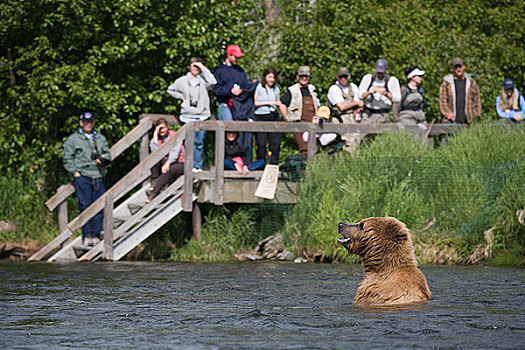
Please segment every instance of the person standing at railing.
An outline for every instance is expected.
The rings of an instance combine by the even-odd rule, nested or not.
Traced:
[[[169,154],[164,157],[155,165],[151,169],[152,186],[148,190],[148,198],[146,199],[146,203],[150,203],[160,192],[164,186],[181,176],[184,171],[184,159],[181,155],[183,149],[182,140],[170,150]],[[175,135],[174,131],[168,129],[168,122],[163,118],[161,118],[156,121],[153,137],[150,143],[150,151],[153,152],[160,148],[162,144],[166,143],[169,138]]]
[[[399,81],[396,77],[387,74],[388,68],[388,62],[381,58],[376,61],[374,69],[375,74],[366,74],[362,79],[359,86],[360,97],[363,101],[364,105],[364,110],[361,116],[361,124],[390,123],[390,110],[392,110],[393,106],[401,101],[401,97]],[[393,118],[396,123],[398,120],[397,107],[393,111]]]
[[[74,185],[79,205],[79,210],[82,212],[105,193],[104,179],[106,172],[106,166],[111,160],[108,143],[105,137],[100,133],[94,129],[95,119],[92,113],[86,112],[81,115],[79,122],[80,128],[74,133],[69,136],[64,145],[64,154],[63,163],[66,170],[74,176]],[[93,246],[99,241],[103,223],[103,212],[101,211],[88,221],[82,228],[82,242],[84,245]]]
[[[505,78],[503,82],[500,94],[496,99],[496,107],[498,115],[502,118],[501,121],[521,122],[525,117],[525,100],[524,98],[515,87],[513,80],[509,78]]]
[[[172,97],[182,100],[180,116],[179,119],[183,124],[195,121],[201,121],[209,119],[211,114],[210,109],[210,101],[208,91],[216,84],[216,80],[214,76],[208,68],[204,66],[201,59],[197,57],[190,58],[189,68],[189,72],[185,75],[179,78],[172,84],[168,87],[167,91]],[[206,134],[206,130],[200,130],[194,132],[194,152],[193,171],[196,172],[202,171],[204,141]]]
[[[270,67],[264,70],[261,83],[257,85],[254,96],[255,116],[255,121],[280,121],[279,111],[285,108],[280,99],[280,88],[276,85],[277,79],[277,72],[274,68]],[[282,136],[281,133],[258,132],[256,135],[257,151],[257,160],[263,160],[266,164],[267,152],[267,145],[269,152],[269,164],[278,165],[279,161],[280,145]]]
[[[399,109],[398,116],[399,114],[399,122],[404,125],[416,125],[420,128],[426,131],[428,127],[424,111],[425,97],[425,92],[421,85],[425,71],[419,69],[410,65],[404,69],[407,79],[407,84],[401,85],[401,100],[400,104],[397,104],[393,107]]]
[[[239,60],[244,54],[238,45],[229,45],[226,50],[226,56],[225,61],[215,68],[214,73],[217,82],[213,90],[218,99],[218,119],[222,121],[230,121],[234,120],[247,121],[253,121],[254,117],[253,112],[254,112],[253,95],[256,85],[249,81],[245,72],[238,64]],[[244,132],[239,135],[238,141],[245,147],[247,154],[246,162],[250,163],[252,158],[252,132]]]
[[[297,72],[297,83],[289,87],[282,99],[282,102],[286,107],[283,114],[283,120],[293,122],[302,122],[311,123],[317,113],[317,110],[320,106],[320,100],[316,89],[314,85],[310,84],[310,68],[307,66],[300,66]],[[307,155],[308,144],[302,139],[303,132],[298,132],[293,134],[302,157],[306,159]]]
[[[347,67],[339,67],[337,71],[337,78],[336,83],[329,87],[327,96],[328,104],[336,114],[338,114],[341,120],[335,117],[331,120],[335,123],[356,124],[360,122],[359,118],[353,117],[357,109],[363,106],[363,102],[359,99],[359,90],[356,84],[350,82],[350,73]],[[357,150],[361,140],[361,137],[359,133],[344,133],[340,136],[343,141],[343,148],[346,152],[353,153]]]
[[[452,60],[453,73],[445,76],[440,86],[439,95],[439,102],[440,110],[443,116],[442,123],[470,124],[474,118],[482,114],[479,87],[476,82],[466,71],[466,66],[461,58],[457,57]]]

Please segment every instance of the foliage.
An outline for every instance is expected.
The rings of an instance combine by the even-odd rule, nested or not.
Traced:
[[[523,25],[525,1],[459,0],[401,1],[283,0],[270,2],[258,0],[117,0],[6,0],[0,3],[0,74],[0,158],[1,190],[7,203],[2,210],[2,219],[35,218],[32,223],[22,224],[22,234],[36,237],[52,223],[52,217],[42,208],[45,199],[57,186],[71,180],[61,165],[61,150],[66,137],[77,127],[77,117],[82,111],[91,110],[97,115],[97,126],[113,144],[136,125],[142,113],[178,113],[178,104],[165,92],[169,83],[185,73],[190,56],[202,56],[210,69],[221,62],[226,44],[239,43],[246,55],[240,62],[250,79],[258,78],[265,67],[272,65],[280,71],[281,90],[294,83],[296,69],[304,63],[312,67],[312,82],[320,90],[323,101],[339,65],[347,65],[356,84],[364,74],[371,72],[376,58],[383,57],[389,61],[389,72],[404,81],[402,67],[415,64],[426,71],[424,86],[428,96],[427,119],[439,119],[438,90],[442,77],[450,72],[450,60],[461,55],[481,88],[483,119],[495,119],[494,101],[504,77],[512,77],[521,90],[525,90],[525,29]],[[418,146],[411,138],[381,137],[355,159],[344,155],[322,158],[310,166],[311,171],[303,184],[303,196],[317,200],[302,201],[295,210],[286,232],[290,244],[313,251],[324,244],[324,255],[337,259],[343,256],[338,248],[333,248],[332,228],[323,223],[333,219],[356,220],[364,216],[389,214],[399,216],[412,227],[420,227],[435,214],[438,220],[437,230],[479,236],[481,230],[499,221],[500,232],[497,242],[503,249],[512,240],[524,241],[525,231],[514,215],[517,205],[523,207],[524,197],[519,175],[525,165],[514,157],[522,150],[501,131],[495,131],[498,142],[490,146],[483,138],[492,138],[492,131],[476,129],[450,140],[450,144],[437,152],[424,151],[411,182],[408,178]],[[111,165],[107,187],[136,164],[138,145]],[[221,213],[210,211],[208,227],[224,227],[219,222],[230,222],[235,228],[241,215],[234,210]],[[278,3],[280,12],[277,22],[269,23],[264,16],[267,3]],[[296,152],[292,135],[285,135],[280,160]],[[213,134],[209,133],[206,143],[205,161],[212,161]],[[226,253],[230,249],[213,247],[209,260]],[[244,217],[257,223],[258,212]],[[167,233],[163,237],[169,242],[178,241]],[[374,176],[376,182],[370,183],[367,176]],[[467,216],[471,219],[465,224],[462,216]],[[330,171],[338,176],[325,176]]]
[[[0,109],[0,173],[10,168],[23,172],[40,167],[45,180],[44,189],[48,191],[65,182],[66,175],[60,164],[62,143],[77,125],[76,116],[87,109],[96,112],[98,126],[113,144],[135,125],[141,113],[178,113],[178,104],[165,92],[169,83],[185,72],[190,56],[202,56],[210,68],[221,62],[225,45],[238,43],[246,54],[241,63],[251,79],[259,77],[264,67],[272,64],[281,71],[280,85],[284,87],[293,84],[297,67],[306,63],[312,67],[313,81],[324,97],[339,65],[349,65],[354,83],[371,70],[377,57],[388,58],[391,73],[403,80],[402,68],[408,65],[417,65],[426,70],[425,85],[429,98],[428,117],[438,119],[438,89],[442,76],[450,71],[449,62],[456,54],[464,57],[470,71],[481,87],[483,107],[486,118],[494,118],[493,105],[503,76],[513,77],[519,87],[525,82],[525,28],[522,24],[525,3],[521,1],[426,1],[406,0],[393,3],[382,1],[303,0],[277,1],[280,12],[279,20],[271,25],[265,18],[265,6],[269,3],[258,0],[228,1],[206,0],[142,0],[120,1],[94,0],[5,0],[0,5],[0,30],[2,34],[0,64],[0,99],[5,102]],[[123,169],[136,159],[136,147],[133,154],[126,154],[121,162]],[[282,159],[291,154],[294,146],[292,140],[282,153]]]
[[[3,232],[0,236],[0,242],[15,242],[24,244],[35,241],[42,245],[50,241],[56,234],[56,224],[51,213],[47,209],[44,204],[46,200],[41,191],[42,181],[39,173],[30,172],[25,181],[22,181],[10,172],[5,176],[0,177],[0,200],[2,204],[0,207],[0,220],[9,220],[14,222],[18,227],[17,232]]]
[[[312,70],[312,83],[318,87],[324,97],[335,77],[338,65],[346,65],[350,69],[351,81],[359,85],[362,76],[373,71],[374,62],[378,58],[386,58],[389,63],[389,73],[399,78],[402,84],[405,80],[403,68],[409,66],[417,66],[426,71],[424,86],[428,96],[427,114],[430,119],[440,119],[438,101],[440,84],[444,75],[451,73],[451,59],[457,56],[463,57],[470,73],[480,86],[484,118],[495,118],[494,102],[504,77],[512,77],[520,88],[525,86],[525,29],[523,25],[525,5],[524,1],[448,1],[434,0],[428,1],[406,0],[393,2],[377,0],[373,1],[363,0],[350,1],[318,0],[314,2],[305,1],[281,1],[282,20],[279,25],[280,54],[277,66],[284,74],[287,85],[294,80],[295,72],[299,65],[308,64]]]
[[[96,114],[98,127],[108,138],[112,145],[136,124],[141,113],[161,113],[175,112],[174,100],[165,92],[169,83],[184,73],[190,58],[195,55],[203,56],[212,68],[220,61],[226,44],[256,42],[251,39],[257,23],[264,16],[256,1],[229,2],[200,0],[184,1],[162,0],[142,0],[120,1],[95,0],[88,2],[81,0],[7,0],[0,4],[0,31],[2,35],[0,65],[0,98],[5,102],[0,109],[0,172],[10,167],[23,172],[31,168],[41,168],[46,176],[46,185],[53,189],[64,181],[64,172],[59,162],[63,140],[77,127],[77,117],[82,111],[91,110]],[[245,44],[245,52],[256,61],[261,57]]]
[[[211,209],[205,217],[204,224],[202,228],[202,240],[200,244],[192,239],[179,249],[173,249],[170,259],[178,261],[218,261],[231,260],[238,249],[249,249],[253,247],[261,237],[259,236],[255,226],[255,208],[247,208],[243,210],[233,210],[226,207],[218,207]]]
[[[448,144],[435,150],[424,148],[414,169],[411,180],[409,176],[419,147],[418,143],[408,135],[379,135],[371,145],[360,149],[358,155],[353,157],[345,153],[334,156],[318,156],[315,162],[310,165],[305,179],[300,188],[300,202],[296,205],[284,230],[285,239],[290,244],[309,251],[319,249],[329,258],[338,258],[344,253],[341,247],[334,248],[338,222],[357,222],[367,216],[394,216],[406,223],[411,230],[420,230],[434,218],[436,222],[430,231],[439,235],[464,235],[473,245],[483,240],[483,234],[487,229],[495,228],[496,249],[516,241],[525,246],[525,234],[523,226],[518,221],[516,211],[525,208],[523,176],[525,163],[522,150],[525,139],[525,131],[520,128],[510,130],[505,127],[491,127],[481,124],[449,139]]]

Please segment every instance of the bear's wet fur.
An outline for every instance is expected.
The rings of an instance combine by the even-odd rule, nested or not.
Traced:
[[[429,300],[431,296],[426,280],[422,272],[418,269],[410,234],[404,223],[392,217],[370,217],[362,220],[357,224],[339,223],[339,232],[343,237],[337,241],[346,248],[350,254],[355,254],[361,256],[363,262],[365,273],[354,300],[354,305],[365,306],[384,306],[405,304]]]

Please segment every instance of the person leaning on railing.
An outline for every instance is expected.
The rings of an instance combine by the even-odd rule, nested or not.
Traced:
[[[296,74],[297,83],[289,87],[281,100],[285,107],[282,111],[284,121],[295,122],[300,122],[311,123],[317,113],[317,110],[320,106],[319,96],[314,85],[310,84],[310,68],[307,66],[300,66]],[[308,144],[302,138],[303,132],[297,132],[293,134],[302,157],[306,159],[307,155]]]
[[[500,94],[496,99],[496,107],[498,115],[502,118],[501,121],[512,122],[521,122],[525,117],[525,100],[524,98],[515,87],[513,80],[509,78],[505,78],[503,82]]]
[[[92,113],[86,112],[81,115],[79,122],[80,128],[74,133],[69,136],[64,145],[64,154],[63,163],[66,170],[74,175],[74,185],[79,205],[80,211],[83,211],[99,198],[105,192],[104,179],[106,172],[106,166],[111,160],[108,143],[105,137],[100,133],[94,129],[95,119]],[[103,213],[102,211],[97,214],[82,227],[82,243],[89,246],[94,246],[100,238],[103,222]]]
[[[278,77],[277,71],[274,68],[270,67],[264,70],[261,82],[257,85],[254,96],[254,104],[256,108],[254,113],[256,121],[280,121],[279,113],[284,107],[280,100],[280,89],[276,84]],[[282,136],[281,133],[256,132],[257,156],[257,160],[263,160],[266,164],[267,152],[267,145],[269,152],[269,164],[278,165],[279,161],[280,145]]]

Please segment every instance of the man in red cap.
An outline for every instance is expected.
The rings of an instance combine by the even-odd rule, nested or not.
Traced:
[[[247,78],[245,71],[240,67],[238,65],[239,58],[243,57],[244,54],[238,45],[229,45],[226,50],[226,57],[223,63],[216,67],[214,71],[214,75],[217,82],[214,87],[213,90],[217,97],[219,102],[218,111],[218,120],[229,121],[233,120],[232,107],[232,97],[241,95],[245,86],[250,84]]]
[[[215,68],[214,75],[217,82],[214,87],[213,90],[218,99],[218,119],[223,121],[240,120],[254,120],[253,93],[255,89],[255,84],[250,83],[244,70],[238,66],[238,60],[245,55],[238,45],[229,45],[226,50],[226,58],[220,65]],[[247,148],[247,153],[251,156],[251,145],[252,133],[244,132],[239,136],[239,142]],[[251,105],[243,106],[246,101],[251,102]],[[242,92],[248,92],[251,91],[252,95]],[[251,159],[247,159],[249,164]],[[234,103],[236,109],[234,110]]]

